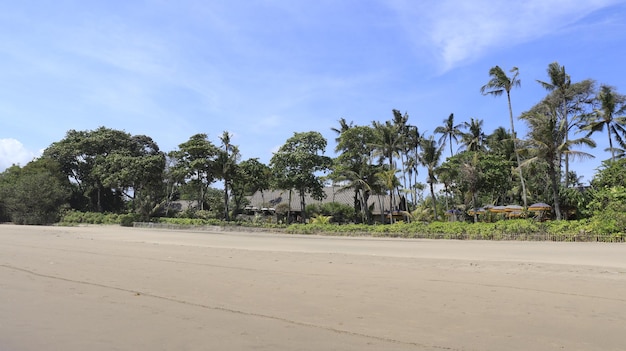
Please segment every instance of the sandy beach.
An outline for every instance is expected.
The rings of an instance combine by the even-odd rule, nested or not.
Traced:
[[[111,226],[67,227],[41,227],[0,225],[0,351],[78,350],[484,350],[626,350],[626,244],[599,243],[509,242],[347,238],[250,233],[174,231]]]

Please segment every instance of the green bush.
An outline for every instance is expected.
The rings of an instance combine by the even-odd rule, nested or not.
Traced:
[[[122,215],[111,213],[87,212],[83,212],[72,210],[64,213],[59,223],[62,225],[92,224],[120,224]]]
[[[130,214],[122,215],[119,217],[121,226],[130,227],[134,226],[134,222],[138,222],[141,220],[141,216],[142,215],[133,213],[134,214]]]

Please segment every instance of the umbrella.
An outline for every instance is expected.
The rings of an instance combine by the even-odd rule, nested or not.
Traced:
[[[505,207],[505,212],[521,212],[523,209],[523,207],[518,205],[508,205],[506,206]]]
[[[491,208],[490,207],[489,211],[495,213],[502,213],[506,212],[505,207],[506,206],[495,206]]]
[[[509,218],[517,218],[522,216],[522,212],[520,211],[510,211],[512,212],[507,212],[507,215],[505,215]]]
[[[485,209],[483,208],[479,208],[475,209],[472,209],[467,212],[471,215],[477,214],[481,214],[485,213]]]
[[[546,211],[551,209],[551,206],[547,204],[543,203],[536,203],[531,205],[530,205],[528,209],[530,211]]]

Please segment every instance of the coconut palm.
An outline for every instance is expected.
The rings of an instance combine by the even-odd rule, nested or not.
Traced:
[[[523,114],[521,118],[527,122],[529,129],[528,137],[526,142],[529,144],[529,154],[534,156],[526,161],[521,165],[525,166],[531,162],[542,161],[547,164],[547,171],[552,190],[552,195],[554,202],[554,208],[557,220],[562,218],[560,209],[559,192],[559,184],[558,180],[560,176],[561,155],[568,155],[573,157],[586,158],[592,158],[592,155],[584,152],[571,149],[575,146],[584,145],[595,147],[595,143],[589,137],[585,137],[576,139],[566,139],[567,132],[566,125],[557,113],[558,105],[557,101],[548,99],[544,99],[541,103],[535,106],[528,112]]]
[[[560,115],[560,119],[563,120],[565,134],[564,137],[566,142],[569,138],[569,121],[567,108],[568,98],[568,90],[571,85],[571,79],[570,75],[566,73],[564,65],[563,67],[557,62],[553,62],[548,65],[547,71],[549,82],[538,80],[536,81],[549,92],[554,92],[554,98],[556,98],[558,102],[557,110],[555,112]],[[569,170],[569,156],[565,155],[565,174],[567,174]]]
[[[342,128],[341,133],[337,139],[337,144],[335,150],[339,155],[335,160],[335,166],[331,175],[333,179],[349,183],[343,186],[342,191],[352,189],[354,193],[354,202],[355,214],[362,213],[362,220],[370,222],[371,218],[367,208],[368,198],[372,191],[375,175],[380,167],[372,165],[371,161],[373,150],[372,144],[375,140],[376,135],[374,129],[369,126],[352,126],[351,122],[348,128]]]
[[[438,145],[432,136],[430,138],[422,140],[420,158],[420,163],[427,169],[428,175],[427,182],[429,183],[433,206],[433,216],[434,220],[437,220],[436,198],[434,191],[434,185],[437,181],[435,171],[440,161],[443,149],[441,145]]]
[[[395,205],[394,196],[394,192],[400,184],[399,180],[395,174],[399,171],[395,169],[384,169],[377,173],[379,183],[384,189],[389,190],[389,194],[390,196],[389,201],[390,223],[393,223],[393,212],[395,208],[394,203]]]
[[[353,127],[353,122],[348,123],[345,118],[341,117],[338,121],[340,125],[339,128],[336,128],[332,127],[331,130],[338,134],[337,138],[335,140],[338,144],[342,133]]]
[[[609,149],[611,152],[611,162],[615,161],[617,149],[613,146],[613,138],[617,139],[619,145],[624,144],[623,136],[626,135],[626,106],[626,96],[616,93],[613,87],[606,85],[602,85],[597,95],[596,99],[600,106],[592,115],[595,119],[583,128],[589,130],[588,136],[595,132],[601,132],[606,127],[608,135]]]
[[[522,195],[524,207],[527,207],[527,201],[525,185],[525,181],[523,175],[522,170],[519,166],[521,162],[518,150],[517,141],[517,136],[515,131],[512,107],[510,93],[513,87],[521,87],[521,81],[518,79],[519,71],[517,67],[513,67],[509,72],[512,73],[512,77],[507,76],[505,72],[498,66],[494,66],[489,70],[490,81],[479,89],[483,95],[488,95],[499,96],[506,92],[507,97],[511,129],[514,142],[514,148],[522,190]]]
[[[409,125],[407,135],[405,142],[408,151],[406,160],[405,161],[405,165],[409,181],[408,189],[404,189],[411,193],[412,201],[415,205],[417,202],[417,194],[414,186],[417,182],[419,162],[419,148],[423,137],[419,131],[418,127]]]
[[[229,188],[235,175],[238,160],[239,162],[240,154],[238,148],[231,144],[231,134],[225,130],[220,138],[222,148],[219,152],[216,162],[216,173],[224,182],[224,208],[223,219],[227,221],[230,220],[229,213]]]
[[[467,133],[463,133],[461,137],[462,143],[468,151],[482,151],[486,148],[484,144],[486,139],[483,129],[483,120],[471,118],[470,122],[464,122],[464,126],[468,131]]]
[[[454,115],[455,114],[451,113],[448,118],[444,119],[442,126],[437,127],[434,131],[435,134],[442,134],[438,142],[442,145],[449,141],[450,153],[451,158],[453,155],[452,140],[458,143],[458,138],[463,134],[461,130],[462,124],[454,125]]]

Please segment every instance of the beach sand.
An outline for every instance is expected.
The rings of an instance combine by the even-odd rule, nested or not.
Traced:
[[[0,225],[0,351],[78,350],[484,350],[626,350],[626,245],[601,243],[509,242],[346,238],[257,233],[173,231],[112,226],[48,227]]]

